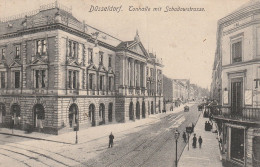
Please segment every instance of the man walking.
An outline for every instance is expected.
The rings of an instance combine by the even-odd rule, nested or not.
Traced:
[[[197,141],[196,134],[194,134],[193,141],[192,146],[193,144],[193,148],[196,148],[196,143]]]
[[[199,144],[199,147],[200,149],[203,141],[200,135],[198,140]]]
[[[111,134],[109,136],[109,147],[107,148],[113,147],[113,141],[114,137],[111,131]]]
[[[183,139],[186,144],[186,138],[187,140],[186,135],[186,134],[187,133],[183,132]]]

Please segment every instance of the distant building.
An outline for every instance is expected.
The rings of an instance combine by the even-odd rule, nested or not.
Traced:
[[[155,54],[148,53],[142,44],[138,32],[132,41],[122,41],[108,34],[81,22],[73,16],[70,9],[56,2],[51,4],[41,6],[39,10],[10,18],[2,19],[0,25],[0,126],[9,127],[13,121],[14,127],[20,129],[25,129],[29,127],[33,130],[42,129],[43,132],[57,134],[70,130],[79,125],[83,128],[91,126],[95,126],[112,122],[125,122],[131,120],[146,118],[150,114],[160,113],[163,105],[163,69],[162,61],[157,58]]]
[[[256,167],[260,166],[260,90],[259,82],[260,80],[260,18],[260,0],[252,0],[227,16],[219,20],[218,24],[217,39],[217,47],[215,56],[215,60],[213,68],[211,94],[213,98],[221,102],[222,107],[213,111],[214,118],[217,123],[221,141],[221,148],[222,158],[224,166],[237,166]]]

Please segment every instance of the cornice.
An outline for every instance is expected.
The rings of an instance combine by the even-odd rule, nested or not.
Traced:
[[[254,59],[249,61],[243,62],[242,62],[231,64],[226,65],[222,66],[223,71],[225,69],[236,67],[243,66],[244,66],[252,64],[259,64],[260,63],[260,59]]]
[[[82,32],[76,29],[72,28],[60,23],[56,23],[52,24],[41,26],[30,28],[19,30],[16,32],[12,33],[4,34],[0,36],[0,40],[2,39],[13,38],[24,35],[29,34],[40,32],[48,31],[53,30],[62,30],[69,33],[88,40],[88,42],[90,42],[94,44],[95,40],[95,39],[92,38],[92,36],[84,32]],[[107,43],[100,41],[98,41],[98,44],[101,46],[111,50],[116,51],[116,47],[113,46]]]

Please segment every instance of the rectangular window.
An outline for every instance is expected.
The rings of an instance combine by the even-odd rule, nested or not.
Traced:
[[[3,48],[1,49],[2,55],[2,60],[5,60],[5,48]]]
[[[20,86],[20,71],[16,71],[15,74],[15,88],[19,88]]]
[[[153,77],[153,69],[151,67],[150,72],[150,76]]]
[[[72,41],[69,41],[68,50],[69,55],[71,58],[72,52]]]
[[[73,71],[73,89],[76,89],[77,87],[77,79],[76,75],[77,75],[76,71]]]
[[[20,59],[20,46],[16,46],[15,49],[16,47],[15,58],[16,59]]]
[[[100,90],[103,90],[103,80],[104,76],[102,74],[100,77],[100,83],[99,87],[100,85]]]
[[[73,58],[77,58],[78,56],[78,52],[79,46],[78,48],[78,43],[73,41],[69,41],[68,48],[69,57]]]
[[[91,89],[92,91],[93,87],[93,75],[91,73],[89,76],[89,89]]]
[[[109,62],[108,66],[111,67],[112,65],[112,57],[109,57]]]
[[[100,52],[100,58],[99,62],[102,66],[103,64],[103,54],[104,53]]]
[[[91,49],[88,50],[89,59],[89,63],[93,63],[93,50]]]
[[[37,53],[35,54],[41,55],[46,54],[47,49],[46,46],[46,40],[44,39],[42,40],[38,40],[36,41],[36,45]]]
[[[78,49],[77,44],[75,41],[73,44],[73,53],[72,57],[75,58],[79,57],[77,55],[77,47]]]
[[[35,72],[36,84],[35,86],[37,87],[35,88],[39,88],[39,70],[36,70]]]
[[[45,88],[45,81],[46,77],[45,70],[41,70],[41,74],[42,78],[41,80],[42,82],[41,86],[43,87],[41,88]]]
[[[237,62],[241,62],[242,60],[242,41],[239,41],[232,44],[232,61],[233,63]]]
[[[38,88],[45,88],[45,84],[46,74],[45,70],[35,70],[35,87]]]
[[[1,88],[5,88],[5,72],[1,72],[1,79],[0,77],[1,81]]]
[[[146,74],[148,77],[149,75],[149,67],[147,67]]]
[[[109,89],[111,92],[112,88],[112,77],[109,77]]]
[[[72,71],[69,71],[69,80],[68,87],[71,88],[72,88]]]

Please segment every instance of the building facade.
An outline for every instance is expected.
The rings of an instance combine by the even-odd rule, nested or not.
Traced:
[[[125,42],[80,21],[72,15],[70,9],[56,2],[51,4],[41,6],[38,10],[14,17],[2,19],[0,23],[0,100],[0,126],[4,127],[8,127],[13,123],[15,128],[22,129],[30,128],[34,130],[39,128],[45,133],[49,133],[56,134],[71,130],[76,126],[85,127],[95,126],[112,122],[125,122],[131,120],[146,118],[150,114],[160,113],[163,105],[163,89],[162,62],[156,58],[153,54],[148,53],[141,43],[138,32],[132,41]]]
[[[217,48],[215,61],[213,71],[214,82],[222,81],[214,85],[212,91],[214,97],[221,97],[221,102],[222,106],[216,107],[213,113],[220,135],[220,141],[223,163],[226,166],[238,166],[255,167],[260,166],[260,93],[259,89],[260,67],[260,0],[255,1],[251,1],[227,16],[219,20],[218,24],[217,43]],[[221,78],[218,77],[221,72]]]

